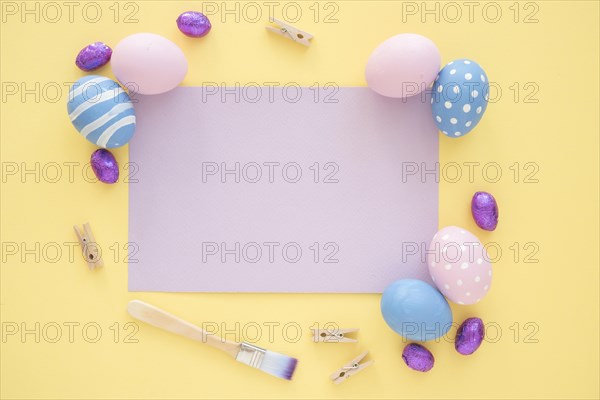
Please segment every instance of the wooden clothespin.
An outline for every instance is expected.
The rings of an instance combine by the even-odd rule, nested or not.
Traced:
[[[340,384],[351,376],[355,375],[375,362],[371,360],[361,364],[360,362],[367,356],[368,352],[369,351],[365,351],[357,357],[348,363],[338,370],[331,374],[330,379],[336,384]]]
[[[276,28],[271,26],[267,26],[266,29],[272,32],[290,39],[305,46],[310,46],[310,40],[314,36],[298,29],[279,20],[274,18],[270,18],[270,22],[277,24],[280,28]]]
[[[357,342],[357,340],[352,338],[346,337],[346,334],[360,331],[357,329],[339,329],[312,329],[314,342],[336,343],[345,342]]]
[[[102,267],[103,265],[99,248],[94,237],[89,223],[85,223],[83,226],[83,233],[78,226],[74,226],[74,229],[79,241],[82,251],[87,263],[90,270],[92,270],[97,267]]]

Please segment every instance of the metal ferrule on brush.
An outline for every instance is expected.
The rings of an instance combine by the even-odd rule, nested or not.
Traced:
[[[266,353],[266,349],[261,348],[244,342],[242,342],[240,350],[236,356],[236,360],[243,363],[255,368],[260,368]]]

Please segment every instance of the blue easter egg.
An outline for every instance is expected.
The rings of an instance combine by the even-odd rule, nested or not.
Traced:
[[[474,61],[466,59],[461,59],[450,62],[439,73],[432,88],[431,106],[434,120],[438,128],[445,135],[453,138],[462,137],[471,131],[480,121],[487,107],[489,96],[489,81],[483,69]]]
[[[381,312],[386,323],[397,333],[410,340],[421,341],[432,340],[442,336],[450,329],[452,322],[452,312],[448,303],[442,294],[435,288],[423,281],[414,279],[403,279],[394,282],[387,287],[383,293],[381,300]]]
[[[117,82],[105,77],[95,75],[91,75],[82,78],[74,83],[69,92],[67,108],[70,120],[79,133],[89,141],[103,148],[115,148],[125,145],[132,137],[135,131],[136,121],[134,108],[129,96],[120,86]]]

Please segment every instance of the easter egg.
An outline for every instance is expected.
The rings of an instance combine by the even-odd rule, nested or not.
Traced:
[[[485,336],[485,329],[483,321],[479,318],[467,318],[459,327],[457,330],[455,341],[455,348],[461,355],[469,355],[475,352],[480,346]]]
[[[482,68],[476,62],[466,59],[459,59],[449,63],[440,71],[434,83],[432,90],[431,104],[433,117],[438,128],[444,135],[454,138],[461,137],[470,132],[480,121],[487,107],[489,96],[489,84],[487,76]]]
[[[84,47],[78,54],[75,63],[82,71],[90,71],[101,67],[108,63],[112,54],[112,48],[101,42],[96,42]]]
[[[448,331],[452,323],[452,314],[449,304],[439,291],[424,281],[413,279],[402,279],[392,283],[384,290],[380,304],[383,317],[387,324],[397,333],[410,340],[421,341],[432,340],[442,336]]]
[[[473,197],[471,203],[471,209],[474,220],[479,227],[485,230],[492,231],[496,229],[498,222],[499,213],[497,203],[493,195],[487,192],[476,192]]]
[[[186,59],[181,49],[173,42],[159,35],[151,33],[139,33],[128,36],[119,42],[114,49],[111,62],[112,70],[118,81],[131,92],[147,95],[159,94],[171,90],[180,84],[186,76],[188,67]]]
[[[74,83],[69,92],[69,99],[67,106],[70,120],[79,133],[89,141],[103,148],[113,148],[125,145],[133,136],[136,124],[135,112],[129,96],[115,81],[105,77],[94,75],[90,75],[82,78]]]
[[[105,149],[98,149],[92,153],[90,163],[93,171],[99,181],[109,184],[115,183],[118,179],[119,175],[119,169],[117,161],[111,152]]]
[[[431,40],[418,34],[407,33],[394,36],[386,40],[377,47],[369,57],[366,67],[366,78],[368,86],[377,93],[387,97],[402,98],[413,96],[428,88],[434,80],[439,70],[441,61],[439,50]]]
[[[427,254],[427,263],[430,274],[437,287],[446,298],[458,304],[473,304],[479,302],[489,291],[492,278],[492,268],[486,250],[479,240],[473,234],[462,228],[454,226],[450,226],[442,229],[436,233],[431,242]]]
[[[421,345],[416,343],[410,343],[403,349],[402,357],[407,366],[412,369],[418,371],[422,372],[426,372],[432,369],[434,365],[435,360],[433,355],[428,349]]]
[[[211,24],[208,18],[202,13],[194,11],[188,11],[183,13],[177,18],[176,22],[179,30],[184,34],[189,37],[198,38],[202,37],[208,34],[211,29]]]

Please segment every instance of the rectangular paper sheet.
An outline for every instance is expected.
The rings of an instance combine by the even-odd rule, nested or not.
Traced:
[[[434,168],[438,161],[438,133],[432,118],[428,99],[416,96],[407,100],[384,98],[365,88],[289,88],[249,87],[226,91],[196,87],[181,87],[163,95],[139,97],[136,105],[137,131],[130,144],[131,173],[129,187],[129,240],[137,251],[129,259],[129,290],[134,291],[192,292],[292,292],[379,293],[392,281],[403,278],[416,278],[431,282],[422,257],[406,254],[410,244],[428,243],[438,228],[438,185],[433,178],[423,179],[413,169]]]

